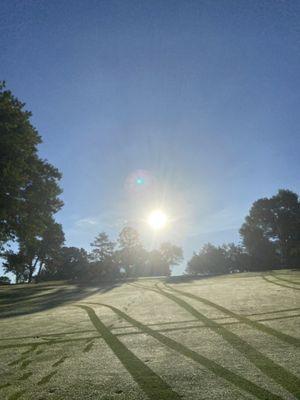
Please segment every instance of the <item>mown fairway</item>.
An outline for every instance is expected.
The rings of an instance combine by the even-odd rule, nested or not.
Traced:
[[[295,271],[275,271],[264,274],[239,274],[199,280],[159,279],[143,279],[114,286],[92,287],[80,287],[58,283],[51,283],[0,288],[0,399],[121,399],[279,399],[291,399],[300,398],[300,323],[300,273]]]

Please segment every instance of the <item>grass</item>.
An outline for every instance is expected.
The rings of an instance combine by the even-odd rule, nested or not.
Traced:
[[[300,399],[299,360],[300,272],[286,270],[260,274],[241,274],[203,279],[143,279],[117,286],[82,287],[61,282],[0,288],[0,399],[57,399],[121,399],[137,400],[144,399],[158,400],[197,399]]]

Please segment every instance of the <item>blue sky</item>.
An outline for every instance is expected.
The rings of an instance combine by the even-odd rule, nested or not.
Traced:
[[[239,240],[238,230],[253,201],[261,197],[272,195],[280,188],[288,188],[299,193],[300,140],[299,129],[300,1],[257,1],[187,1],[92,1],[32,1],[0,0],[0,79],[5,79],[9,88],[22,100],[33,113],[32,121],[44,139],[39,152],[63,172],[62,180],[64,207],[56,219],[63,224],[68,244],[87,248],[95,235],[104,229],[114,238],[126,223],[138,227],[147,248],[162,240],[169,240],[183,247],[186,259],[204,243],[210,241],[216,244]],[[144,220],[151,209],[160,206],[170,215],[171,223],[155,240]],[[142,194],[130,189],[127,182],[141,170],[146,171],[147,184]]]

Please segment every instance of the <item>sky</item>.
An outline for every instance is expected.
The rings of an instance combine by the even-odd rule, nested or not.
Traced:
[[[88,248],[97,233],[105,230],[114,240],[123,226],[130,225],[139,229],[144,245],[150,249],[167,240],[184,248],[185,261],[173,270],[175,274],[182,273],[188,259],[206,243],[240,242],[239,229],[252,204],[256,199],[273,195],[280,188],[287,188],[300,193],[299,75],[300,55],[300,2],[280,0],[214,0],[181,1],[71,0],[0,0],[0,77],[33,114],[32,122],[44,139],[38,153],[61,170],[64,206],[55,218],[63,225],[67,245]],[[161,207],[169,217],[168,227],[155,235],[145,221],[150,211]],[[136,188],[135,179],[142,176],[143,184]]]

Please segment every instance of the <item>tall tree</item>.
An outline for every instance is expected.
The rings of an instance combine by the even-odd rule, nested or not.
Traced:
[[[226,267],[230,273],[247,271],[251,270],[251,258],[244,247],[240,245],[237,245],[233,243],[228,243],[230,244],[225,244],[221,247],[224,251],[225,256],[227,260],[226,263]]]
[[[39,276],[40,280],[58,279],[77,280],[86,280],[87,278],[89,267],[88,257],[87,253],[84,249],[75,247],[62,247],[59,252],[55,254],[55,257],[45,259],[44,267]]]
[[[140,241],[139,234],[134,228],[130,227],[124,227],[119,235],[118,242],[119,249],[116,254],[120,264],[120,267],[124,269],[126,277],[131,277],[140,275],[139,270],[142,270],[146,261],[146,253]]]
[[[16,226],[24,207],[24,192],[30,185],[32,178],[32,163],[37,159],[37,145],[41,143],[41,139],[36,130],[30,123],[31,113],[23,109],[25,104],[19,101],[9,90],[5,90],[5,83],[0,81],[0,243],[4,243],[14,237],[16,233]]]
[[[272,267],[279,263],[286,266],[295,265],[300,261],[300,202],[297,194],[288,190],[279,190],[277,194],[270,198],[263,198],[255,201],[245,221],[240,230],[244,245],[252,256],[257,258],[262,264],[261,268]]]
[[[227,273],[229,270],[229,265],[228,260],[226,256],[226,252],[224,248],[215,246],[210,243],[204,245],[198,253],[194,253],[191,259],[188,263],[186,271],[188,274],[195,275],[201,275],[214,274]]]
[[[31,280],[40,257],[41,242],[45,248],[48,242],[42,239],[54,225],[53,216],[63,205],[59,197],[61,190],[58,184],[61,177],[60,172],[48,162],[39,158],[37,146],[42,140],[30,122],[31,113],[23,109],[25,104],[20,102],[11,92],[5,89],[5,85],[1,82],[0,87],[0,246],[10,241],[14,241],[18,250],[16,254],[11,251],[6,253],[5,269],[15,271],[18,278]],[[56,226],[56,230],[60,229]]]
[[[116,245],[115,243],[110,240],[108,236],[105,232],[101,232],[95,239],[91,244],[92,249],[93,248],[91,253],[89,254],[89,258],[93,261],[99,261],[101,262],[108,258],[112,258],[114,253],[114,249]]]
[[[171,275],[171,270],[172,266],[178,265],[183,259],[183,252],[181,248],[175,245],[171,245],[173,244],[166,242],[161,244],[159,248],[159,252],[161,255],[162,262],[161,266],[163,276],[167,276]]]
[[[119,278],[120,272],[120,268],[117,260],[115,251],[114,251],[116,244],[110,240],[108,236],[105,232],[101,232],[95,239],[93,243],[91,243],[92,251],[89,255],[89,259],[92,261],[89,267],[89,279],[95,281],[111,281]]]
[[[58,259],[62,251],[62,247],[65,240],[64,235],[61,224],[59,224],[52,220],[52,221],[48,223],[44,232],[43,233],[37,253],[38,262],[39,264],[39,268],[37,273],[37,277],[39,276],[42,270],[49,262],[54,261]]]
[[[45,226],[44,232],[34,233],[32,230],[27,232],[24,231],[22,236],[18,237],[18,244],[19,248],[17,252],[8,251],[3,254],[6,261],[3,265],[6,272],[10,272],[16,275],[16,281],[26,281],[31,282],[37,267],[39,267],[38,274],[39,275],[45,263],[51,260],[56,260],[64,241],[64,236],[61,225],[57,223],[52,219],[49,219]]]

